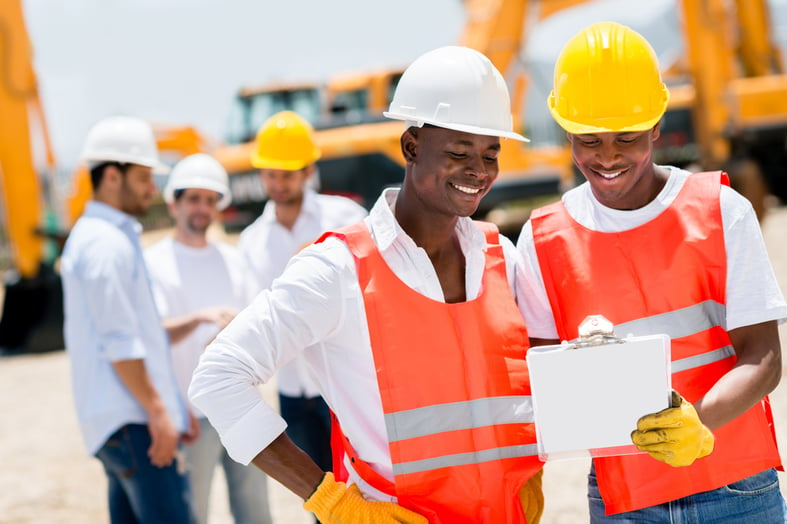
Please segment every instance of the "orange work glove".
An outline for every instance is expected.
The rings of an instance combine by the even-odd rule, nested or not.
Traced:
[[[697,459],[708,455],[713,451],[715,439],[711,431],[703,425],[694,407],[673,390],[672,395],[672,406],[657,413],[644,416],[638,420],[637,429],[631,435],[632,442],[636,445],[639,450],[649,453],[651,457],[675,467],[681,467],[690,465]]]
[[[332,472],[327,472],[315,491],[303,504],[304,509],[313,512],[322,524],[428,524],[427,519],[394,503],[369,501],[364,498],[357,486],[353,485],[348,489],[344,482],[336,482]]]
[[[527,524],[539,524],[544,508],[544,500],[542,488],[542,483],[543,469],[541,469],[526,482],[519,491],[520,502],[526,517]]]

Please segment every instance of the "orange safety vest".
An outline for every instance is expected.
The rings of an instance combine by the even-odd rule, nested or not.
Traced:
[[[570,217],[561,201],[534,212],[531,218],[536,252],[560,338],[566,341],[577,337],[578,324],[589,314],[601,314],[614,323],[617,335],[643,335],[666,333],[671,337],[672,386],[690,402],[699,400],[736,362],[736,355],[724,326],[726,322],[726,255],[720,205],[721,183],[727,183],[726,173],[716,172],[690,175],[672,205],[653,220],[639,227],[623,232],[605,233],[588,230]],[[643,454],[594,458],[599,487],[608,514],[636,510],[723,486],[772,467],[781,467],[768,397],[715,432],[715,448],[712,454],[687,467],[674,468]]]
[[[354,255],[363,296],[394,473],[393,483],[381,477],[358,457],[347,438],[339,437],[338,455],[347,453],[356,472],[370,485],[397,498],[399,504],[426,517],[433,524],[522,524],[527,523],[518,496],[519,488],[544,465],[538,460],[528,372],[524,358],[529,345],[526,328],[509,289],[502,249],[495,226],[483,225],[488,240],[481,294],[474,300],[452,304],[434,301],[411,289],[392,272],[378,251],[365,224],[361,223],[325,235],[342,238]]]

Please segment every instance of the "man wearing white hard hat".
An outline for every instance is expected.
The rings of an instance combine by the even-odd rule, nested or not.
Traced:
[[[292,258],[285,272],[209,344],[193,377],[189,392],[192,401],[210,418],[231,456],[242,463],[253,463],[305,500],[304,506],[325,523],[446,523],[519,524],[539,522],[542,504],[540,473],[525,357],[529,338],[515,297],[526,290],[527,281],[516,285],[521,263],[514,246],[492,226],[469,219],[497,177],[501,138],[526,140],[512,129],[509,94],[504,79],[485,56],[469,48],[448,46],[424,54],[408,67],[398,85],[387,117],[405,121],[400,145],[406,164],[402,187],[385,190],[364,221],[330,232]],[[334,472],[324,472],[286,437],[284,421],[263,400],[255,386],[271,379],[277,368],[298,355],[305,359],[338,423],[334,441]]]
[[[108,479],[110,522],[146,522],[193,523],[190,487],[182,468],[181,441],[187,442],[193,432],[184,399],[178,390],[173,372],[168,341],[155,305],[139,239],[142,227],[136,219],[148,211],[156,191],[152,173],[168,170],[159,160],[155,138],[149,123],[125,115],[102,119],[91,128],[86,138],[82,158],[90,170],[94,196],[70,233],[61,260],[65,315],[64,332],[67,352],[71,360],[73,391],[78,418],[87,450],[102,462]]]
[[[164,198],[175,223],[174,234],[159,241],[146,249],[144,255],[153,284],[154,297],[170,339],[175,375],[181,392],[185,396],[194,370],[208,342],[243,308],[251,301],[255,293],[254,276],[239,250],[226,243],[208,240],[209,228],[231,201],[228,176],[222,165],[211,156],[201,153],[186,157],[175,166],[164,189]],[[207,524],[213,474],[218,464],[222,467],[227,485],[229,507],[236,523],[253,524],[270,524],[272,520],[268,504],[266,475],[258,469],[242,465],[232,460],[222,446],[217,432],[198,409],[188,406],[198,421],[199,432],[194,442],[184,447],[187,469],[193,492],[195,513],[200,524]]]

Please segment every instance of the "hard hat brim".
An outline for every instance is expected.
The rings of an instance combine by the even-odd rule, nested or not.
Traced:
[[[628,115],[620,118],[612,117],[605,119],[596,118],[594,124],[586,124],[565,118],[561,115],[556,107],[554,91],[550,94],[548,101],[548,106],[550,113],[555,121],[567,132],[571,134],[617,133],[636,132],[646,131],[653,128],[663,117],[669,98],[669,92],[664,87],[664,96],[663,109],[656,114],[648,116],[644,115],[636,122],[632,122],[632,117]]]
[[[212,183],[208,181],[199,181],[201,182],[186,185],[182,187],[165,186],[163,193],[163,197],[166,203],[170,204],[174,202],[174,195],[175,191],[189,189],[204,189],[213,191],[222,196],[217,203],[217,210],[222,211],[230,205],[232,197],[230,189],[221,187],[217,184]]]
[[[495,136],[503,138],[509,138],[524,142],[530,142],[530,140],[521,134],[511,131],[476,126],[452,123],[441,122],[434,120],[420,118],[414,119],[412,115],[406,115],[387,111],[382,114],[387,118],[397,120],[402,120],[408,122],[409,126],[422,127],[426,124],[432,125],[438,127],[474,134],[488,136]]]

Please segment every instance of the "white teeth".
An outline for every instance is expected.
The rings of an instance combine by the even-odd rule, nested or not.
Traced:
[[[619,172],[609,173],[603,173],[599,172],[599,174],[603,177],[607,179],[611,179],[615,178],[620,175],[621,171],[617,171]]]
[[[460,191],[467,194],[476,194],[480,192],[480,188],[472,188],[464,186],[460,186],[455,184],[452,184],[454,188],[455,188]]]

